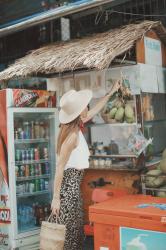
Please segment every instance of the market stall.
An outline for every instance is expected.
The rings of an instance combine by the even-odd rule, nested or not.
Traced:
[[[133,24],[104,33],[71,42],[49,45],[32,52],[26,56],[18,60],[7,69],[0,73],[0,80],[4,82],[7,86],[9,79],[13,78],[17,79],[21,77],[39,76],[47,78],[47,89],[56,91],[58,100],[65,91],[73,88],[78,89],[91,88],[93,91],[93,99],[89,106],[93,106],[97,100],[108,92],[115,81],[120,81],[123,87],[120,93],[113,97],[99,115],[87,124],[84,131],[91,152],[90,163],[90,168],[86,170],[82,188],[84,200],[85,222],[88,222],[88,213],[89,207],[92,203],[91,198],[93,188],[97,187],[111,189],[121,188],[132,194],[140,192],[147,190],[143,180],[141,184],[141,173],[145,175],[149,167],[151,168],[161,160],[161,153],[166,147],[166,137],[164,136],[166,128],[166,69],[166,29],[158,22],[145,21],[139,24]],[[160,173],[163,179],[166,178],[164,174]]]

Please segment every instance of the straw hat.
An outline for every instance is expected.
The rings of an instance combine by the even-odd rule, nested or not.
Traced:
[[[59,119],[60,123],[64,124],[68,123],[72,121],[80,115],[82,111],[86,108],[92,97],[92,91],[87,89],[78,91],[74,90],[71,90],[67,92],[61,97],[60,102],[60,107],[61,109],[59,113]]]

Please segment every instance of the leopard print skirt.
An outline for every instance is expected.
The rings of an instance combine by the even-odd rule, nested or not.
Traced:
[[[83,178],[84,171],[82,169],[81,171],[73,168],[68,168],[70,169],[65,170],[61,187],[60,195],[61,203],[59,216],[58,221],[59,219],[59,223],[67,225],[66,226],[66,234],[65,241],[64,250],[82,250],[83,248],[83,241],[84,237],[83,230],[83,205],[82,198],[80,190],[80,185]],[[54,216],[54,221],[56,221],[56,219]]]

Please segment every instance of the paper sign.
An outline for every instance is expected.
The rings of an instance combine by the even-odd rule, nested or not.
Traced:
[[[140,83],[142,92],[154,93],[158,93],[158,86],[157,73],[156,66],[143,64],[139,64],[140,66]]]
[[[107,247],[100,247],[100,250],[109,250],[109,248]]]
[[[145,62],[146,64],[155,65],[161,66],[162,64],[162,57],[161,46],[161,42],[158,40],[147,37],[144,38],[145,50]]]

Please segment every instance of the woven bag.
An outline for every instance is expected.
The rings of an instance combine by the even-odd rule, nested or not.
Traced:
[[[66,230],[66,226],[64,225],[58,224],[56,219],[56,223],[54,223],[50,222],[50,218],[52,218],[52,215],[51,214],[47,221],[43,221],[41,226],[40,237],[40,250],[63,250],[64,248],[65,234]]]

